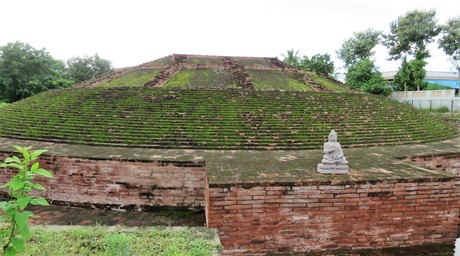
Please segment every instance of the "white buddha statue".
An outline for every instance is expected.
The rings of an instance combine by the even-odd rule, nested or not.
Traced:
[[[324,154],[322,162],[324,164],[348,164],[348,162],[344,156],[342,150],[340,143],[337,142],[337,133],[333,129],[329,135],[329,141],[324,144]]]
[[[322,164],[318,164],[317,172],[328,174],[333,173],[337,173],[344,174],[348,173],[348,162],[343,154],[341,146],[337,141],[337,134],[333,129],[328,136],[329,140],[324,145],[324,155],[322,160]]]

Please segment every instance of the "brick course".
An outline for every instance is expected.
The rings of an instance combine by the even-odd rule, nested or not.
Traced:
[[[205,170],[204,163],[180,162],[146,161],[142,162],[115,160],[93,159],[59,156],[41,156],[39,159],[40,167],[50,171],[54,177],[50,179],[38,176],[33,182],[42,184],[48,190],[44,191],[35,190],[32,195],[44,197],[52,203],[101,208],[137,210],[162,209],[183,209],[202,210],[205,204],[204,200],[205,182]],[[16,169],[5,169],[0,176],[0,185],[10,181]],[[6,153],[0,153],[0,162],[11,155]],[[0,192],[6,194],[7,189],[1,189]]]
[[[207,189],[207,207],[206,211],[208,227],[217,228],[224,248],[224,254],[231,255],[272,253],[294,253],[351,248],[357,249],[410,246],[433,243],[455,243],[460,199],[459,187],[460,181],[451,180],[443,182],[415,182],[401,183],[386,181],[373,184],[369,183],[344,185],[306,185],[289,187],[279,186],[256,186],[249,188],[234,186],[225,188],[212,186]]]

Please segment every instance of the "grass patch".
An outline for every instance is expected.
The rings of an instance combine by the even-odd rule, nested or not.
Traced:
[[[275,89],[298,90],[312,90],[309,86],[304,84],[286,73],[279,71],[272,71],[251,69],[247,69],[248,74],[251,78],[255,89]]]
[[[146,83],[151,80],[164,69],[137,69],[126,73],[126,74],[120,77],[114,79],[106,83],[100,85],[98,86],[105,87],[141,87]]]
[[[169,232],[164,230],[156,230],[128,232],[109,231],[99,225],[95,227],[84,227],[76,228],[65,231],[51,231],[40,229],[32,231],[31,235],[31,239],[26,245],[26,253],[21,255],[60,255],[131,255],[129,254],[116,254],[118,249],[116,244],[124,245],[124,250],[134,255],[208,255],[221,250],[221,246],[210,242],[201,238],[195,238],[191,230],[173,232]]]
[[[168,81],[163,87],[182,87],[205,88],[227,88],[236,87],[234,83],[231,71],[227,69],[198,68],[196,69],[183,69]]]
[[[307,74],[307,76],[311,78],[315,81],[334,91],[341,92],[355,92],[351,90],[347,88],[346,88],[339,84],[333,81],[319,76],[315,74]]]

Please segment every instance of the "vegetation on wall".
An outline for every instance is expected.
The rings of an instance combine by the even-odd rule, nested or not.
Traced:
[[[382,97],[350,93],[324,93],[303,91],[266,91],[233,89],[125,88],[111,88],[100,87],[83,89],[64,89],[49,91],[0,109],[0,136],[5,137],[72,143],[84,145],[98,145],[157,148],[233,149],[317,149],[323,145],[332,128],[343,134],[341,142],[344,147],[354,147],[380,145],[393,145],[443,140],[455,134],[456,129],[417,110]]]
[[[280,71],[259,70],[251,69],[247,69],[248,74],[251,78],[255,89],[275,89],[298,90],[311,90],[311,88],[288,74]]]
[[[166,83],[163,87],[182,87],[205,88],[209,87],[214,88],[227,88],[236,87],[233,81],[230,69],[204,68],[197,68],[195,69],[183,69],[179,72]]]
[[[130,71],[120,77],[113,79],[110,81],[106,83],[100,85],[98,86],[105,87],[140,87],[144,86],[144,84],[151,80],[163,70],[164,69],[136,69],[131,71]]]

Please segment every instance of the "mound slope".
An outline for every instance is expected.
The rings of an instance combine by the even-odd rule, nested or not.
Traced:
[[[341,144],[345,147],[377,146],[438,141],[449,138],[455,134],[455,129],[442,121],[432,118],[417,110],[396,102],[377,96],[351,93],[326,93],[302,91],[271,91],[227,89],[125,88],[101,88],[67,89],[49,91],[7,106],[0,109],[0,136],[6,137],[91,145],[106,145],[130,147],[165,148],[222,149],[320,149],[331,129],[335,129],[339,134]]]

